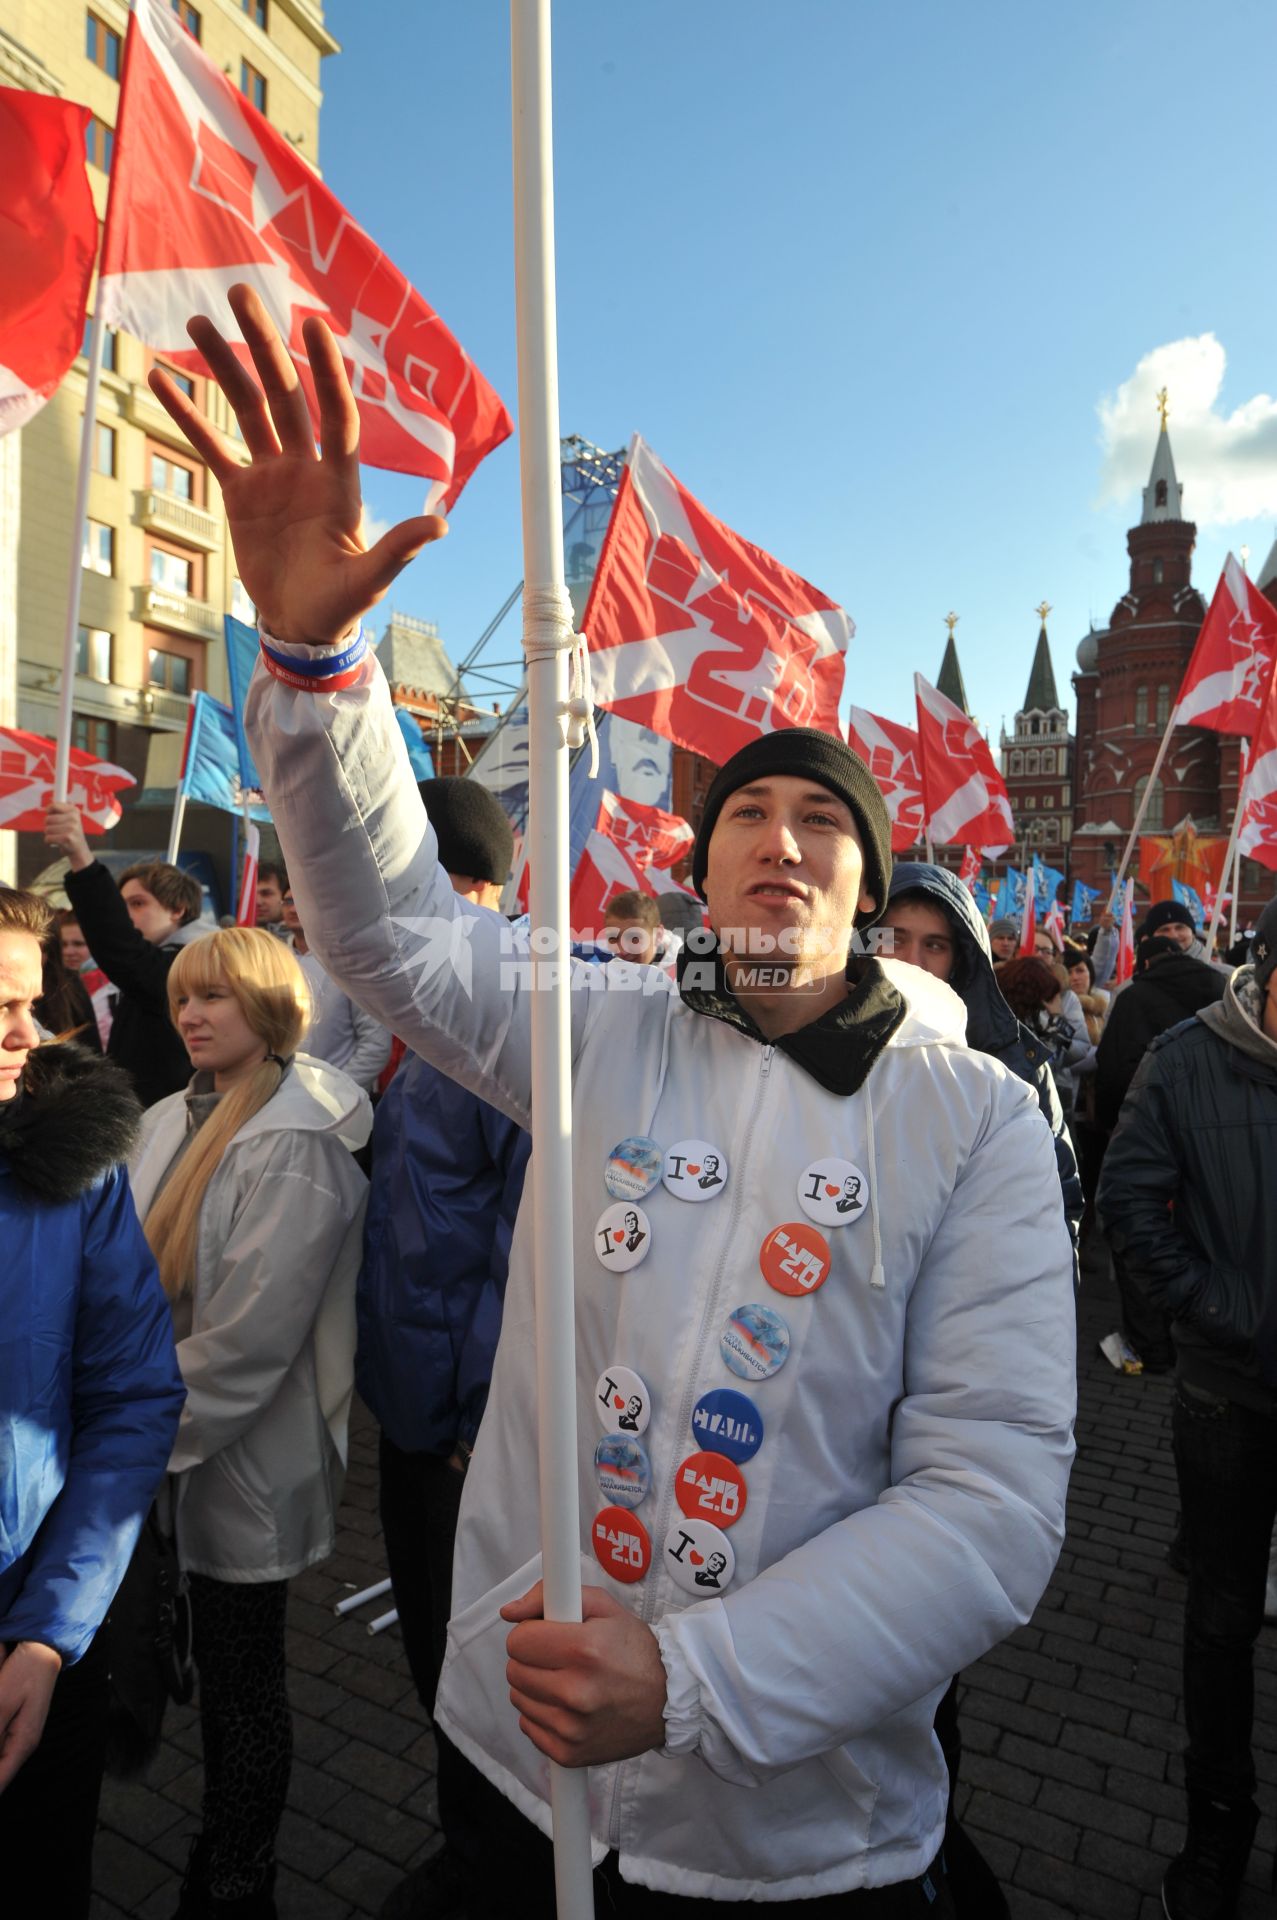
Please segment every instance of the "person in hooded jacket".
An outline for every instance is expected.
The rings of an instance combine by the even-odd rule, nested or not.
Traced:
[[[1168,1920],[1228,1920],[1234,1912],[1258,1817],[1251,1737],[1254,1699],[1253,1648],[1263,1621],[1270,1542],[1277,1513],[1277,952],[1276,900],[1263,911],[1252,945],[1253,962],[1235,971],[1222,994],[1152,1041],[1131,1083],[1106,1159],[1097,1198],[1101,1217],[1131,1281],[1172,1322],[1176,1359],[1173,1435],[1188,1575],[1184,1640],[1186,1844],[1167,1872],[1162,1895]]]
[[[108,1055],[129,1073],[144,1108],[185,1086],[190,1064],[168,1017],[166,979],[177,952],[206,932],[199,919],[203,896],[197,879],[174,865],[145,860],[127,869],[117,884],[110,870],[91,854],[79,809],[71,801],[51,805],[46,818],[45,842],[68,856],[65,890],[97,963],[118,991],[107,1046]]]
[[[1084,1204],[1075,1156],[1052,1071],[1052,1053],[1046,1037],[1030,1030],[1012,1011],[999,987],[989,936],[971,893],[954,874],[937,865],[897,861],[891,875],[883,928],[891,930],[893,954],[948,981],[967,1007],[967,1045],[998,1060],[1033,1087],[1042,1114],[1052,1132],[1065,1215],[1075,1244]],[[944,926],[933,924],[932,917],[939,912]]]
[[[292,1735],[285,1680],[284,1628],[289,1579],[333,1550],[354,1372],[354,1300],[368,1183],[352,1157],[372,1131],[369,1099],[346,1075],[297,1051],[311,1014],[305,978],[289,947],[262,929],[232,928],[214,932],[177,955],[167,979],[172,1015],[195,1070],[189,1088],[148,1111],[133,1171],[135,1197],[168,1296],[187,1399],[169,1466],[176,1553],[189,1582],[204,1758],[203,1828],[192,1849],[178,1912],[211,1920],[254,1920],[273,1915],[274,1847],[290,1774]]]
[[[168,1459],[184,1395],[156,1264],[139,1227],[123,1163],[134,1143],[142,1113],[122,1071],[73,1044],[41,1044],[31,1012],[42,986],[42,949],[50,939],[53,916],[38,895],[0,888],[0,1466],[0,1883],[6,1912],[79,1920],[89,1912],[93,1837],[106,1748],[108,1648],[101,1630]]]
[[[1052,1146],[1028,1086],[965,1044],[962,1001],[920,970],[850,952],[886,902],[891,821],[869,770],[835,734],[782,727],[728,755],[707,796],[692,872],[716,933],[688,941],[675,984],[654,968],[553,962],[568,984],[576,1413],[537,1407],[532,1208],[519,1208],[491,1391],[461,1504],[449,1639],[435,1715],[489,1786],[491,1833],[468,1903],[469,1920],[553,1914],[548,1762],[591,1770],[588,1816],[601,1910],[632,1917],[719,1908],[879,1920],[952,1914],[941,1859],[947,1784],[932,1719],[953,1674],[1024,1620],[1042,1595],[1062,1538],[1076,1372],[1069,1239],[1055,1185]],[[507,923],[457,895],[442,870],[382,673],[358,626],[404,563],[444,529],[429,516],[404,523],[366,553],[359,538],[358,415],[335,339],[317,317],[304,323],[324,451],[320,456],[296,369],[253,290],[228,294],[262,387],[207,319],[190,326],[254,453],[247,466],[159,369],[150,381],[222,484],[241,576],[261,613],[263,654],[248,697],[248,728],[311,941],[334,976],[416,1051],[527,1126],[532,1095],[532,1010],[543,975],[535,959],[511,966]],[[539,1541],[539,1436],[576,1432],[583,1620],[546,1620]],[[701,1199],[686,1183],[705,1151],[727,1176]],[[623,1219],[638,1210],[642,1239],[632,1252]]]

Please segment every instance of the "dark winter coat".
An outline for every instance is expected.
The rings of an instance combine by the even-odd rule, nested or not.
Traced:
[[[1260,996],[1249,966],[1227,981],[1225,999],[1152,1040],[1132,1082],[1105,1160],[1097,1201],[1106,1235],[1147,1297],[1173,1318],[1181,1377],[1210,1390],[1277,1413],[1277,1045],[1260,1031]]]
[[[187,1086],[192,1072],[189,1056],[169,1016],[167,976],[179,949],[207,931],[197,923],[177,929],[171,939],[157,947],[134,927],[113,875],[96,859],[85,869],[66,873],[64,886],[95,961],[119,992],[107,1049],[109,1057],[129,1073],[143,1108]]]
[[[1159,1035],[1222,998],[1228,977],[1223,971],[1189,955],[1175,951],[1153,961],[1114,997],[1096,1055],[1095,1090],[1095,1124],[1110,1133],[1117,1123],[1126,1094],[1148,1046]]]
[[[515,1122],[420,1058],[409,1054],[378,1106],[373,1132],[373,1177],[365,1223],[364,1262],[357,1288],[356,1387],[392,1442],[404,1451],[451,1455],[459,1440],[473,1447],[486,1402],[501,1322],[510,1246],[532,1141]]]
[[[136,1214],[123,1162],[135,1139],[141,1110],[120,1069],[68,1043],[37,1048],[29,1058],[17,1104],[0,1110],[0,1592],[0,1642],[30,1638],[54,1646],[69,1664],[82,1656],[107,1613],[171,1451],[185,1394],[176,1361],[170,1312]]]
[[[935,865],[905,862],[894,867],[889,888],[889,901],[908,891],[926,893],[945,914],[956,936],[955,957],[949,983],[967,1005],[967,1045],[1002,1062],[1008,1069],[1034,1087],[1042,1114],[1052,1131],[1065,1213],[1074,1245],[1085,1204],[1076,1159],[1051,1068],[1052,1053],[1044,1038],[1035,1035],[1018,1020],[997,986],[987,928],[968,889],[953,874]]]

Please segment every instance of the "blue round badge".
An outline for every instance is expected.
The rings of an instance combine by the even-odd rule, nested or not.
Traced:
[[[785,1320],[772,1309],[760,1303],[748,1303],[735,1309],[727,1321],[720,1337],[720,1349],[725,1363],[732,1372],[743,1379],[766,1379],[780,1370],[788,1356],[790,1345],[790,1333]]]
[[[646,1136],[631,1136],[622,1140],[609,1154],[604,1171],[604,1184],[610,1195],[619,1200],[641,1199],[656,1186],[661,1178],[665,1155],[657,1142]]]
[[[651,1469],[646,1449],[639,1440],[623,1433],[606,1434],[597,1444],[594,1457],[596,1474],[601,1494],[608,1503],[631,1509],[639,1506],[651,1489]]]
[[[719,1452],[735,1463],[744,1464],[757,1453],[764,1437],[764,1423],[752,1400],[737,1390],[722,1388],[706,1392],[697,1402],[692,1414],[691,1429],[701,1448]]]

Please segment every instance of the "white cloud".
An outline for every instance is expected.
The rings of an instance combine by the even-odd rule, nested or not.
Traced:
[[[1277,514],[1277,400],[1261,392],[1226,414],[1217,407],[1227,365],[1226,349],[1212,332],[1159,345],[1141,359],[1132,375],[1098,404],[1103,450],[1101,501],[1126,501],[1147,482],[1157,431],[1156,395],[1163,386],[1169,391],[1169,423],[1177,474],[1183,484],[1185,515],[1200,525],[1228,525]]]
[[[390,529],[392,522],[371,511],[365,503],[363,510],[361,532],[366,548],[371,549]]]

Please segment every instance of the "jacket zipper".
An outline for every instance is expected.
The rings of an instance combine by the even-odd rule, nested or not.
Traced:
[[[689,1427],[695,1393],[710,1333],[716,1321],[719,1295],[732,1235],[724,1238],[702,1314],[692,1361],[679,1411],[678,1433],[686,1433]],[[763,1046],[758,1083],[738,1153],[734,1142],[731,1164],[733,1181],[742,1180],[750,1159],[759,1114],[768,1083],[775,1049],[769,1042]],[[657,1557],[662,1551],[673,1499],[673,1473],[668,1486],[663,1490],[657,1510],[657,1524],[653,1531],[653,1577],[646,1582],[638,1617],[650,1627],[655,1606]],[[617,1762],[608,1820],[609,1845],[615,1850],[620,1850],[620,1797],[626,1769],[638,1762]]]

